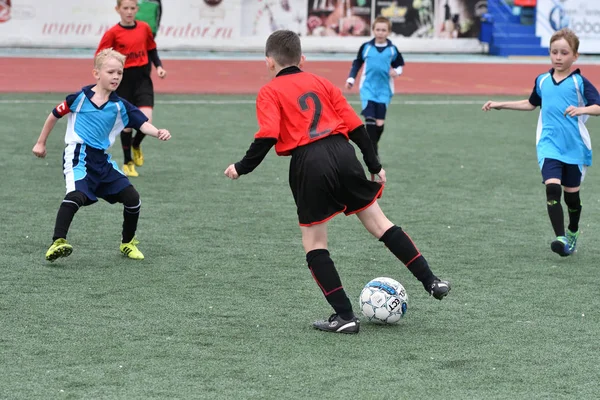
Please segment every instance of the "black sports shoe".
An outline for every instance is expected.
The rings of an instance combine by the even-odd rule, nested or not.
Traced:
[[[330,332],[339,333],[355,334],[359,332],[359,322],[358,318],[354,317],[349,320],[345,320],[341,318],[338,314],[332,314],[328,320],[323,320],[317,321],[313,323],[313,327],[319,330]]]
[[[449,282],[437,279],[429,286],[428,291],[430,295],[439,300],[441,300],[447,295],[451,288]]]

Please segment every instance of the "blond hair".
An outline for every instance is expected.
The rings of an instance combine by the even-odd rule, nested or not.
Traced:
[[[123,1],[124,0],[117,0],[117,7],[120,7]],[[138,3],[137,0],[132,0],[136,2],[136,7]]]
[[[580,42],[578,37],[571,29],[567,28],[563,28],[563,29],[556,31],[552,36],[550,40],[550,46],[554,42],[561,39],[565,39],[571,48],[575,55],[576,53],[577,55]]]
[[[125,62],[126,56],[118,52],[112,48],[108,48],[102,50],[98,52],[94,59],[94,68],[98,70],[102,67],[106,60],[112,58],[117,60],[123,67]]]
[[[388,27],[388,31],[391,31],[391,25],[392,27],[391,21],[387,18],[382,16],[378,16],[373,22],[371,29],[374,30],[377,23],[385,23]]]

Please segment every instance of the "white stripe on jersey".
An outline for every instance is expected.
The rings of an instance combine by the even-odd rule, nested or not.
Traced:
[[[75,151],[77,144],[72,143],[67,146],[64,151],[64,168],[63,172],[65,177],[66,193],[69,193],[75,190],[75,183],[73,167],[73,160]]]

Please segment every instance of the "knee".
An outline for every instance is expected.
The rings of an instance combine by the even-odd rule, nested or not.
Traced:
[[[63,202],[70,203],[74,204],[79,208],[85,205],[88,199],[86,195],[83,192],[79,191],[74,191],[67,193],[63,201]]]
[[[579,191],[575,192],[565,192],[564,197],[566,205],[567,203],[568,208],[573,210],[577,209],[581,207],[581,202],[579,194]]]
[[[132,185],[122,190],[119,196],[119,200],[126,208],[131,209],[136,208],[139,210],[141,206],[141,201],[140,196],[136,189]]]
[[[553,205],[560,202],[561,195],[562,193],[562,189],[560,185],[555,183],[551,183],[546,185],[546,191],[547,201],[548,205]]]

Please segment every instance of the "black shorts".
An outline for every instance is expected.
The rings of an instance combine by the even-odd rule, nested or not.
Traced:
[[[370,206],[381,194],[383,187],[380,183],[371,181],[366,177],[364,169],[357,157],[354,148],[342,134],[336,134],[316,141],[308,145],[299,147],[292,152],[289,175],[289,182],[296,204],[300,226],[310,226],[325,222],[340,212],[350,215],[358,212]]]
[[[387,104],[383,103],[374,102],[369,100],[364,108],[361,113],[365,118],[371,118],[383,120],[386,118]]]
[[[154,107],[154,92],[153,85],[148,68],[148,66],[141,66],[139,67],[132,67],[124,69],[123,78],[119,86],[116,91],[119,96],[137,107]]]

